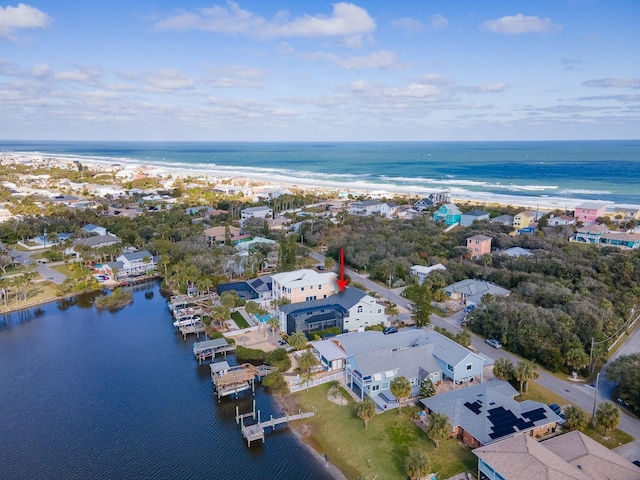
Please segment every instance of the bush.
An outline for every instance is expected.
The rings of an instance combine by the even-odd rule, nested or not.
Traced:
[[[240,361],[249,361],[264,362],[267,354],[263,350],[257,349],[252,349],[241,346],[236,346],[236,358]]]
[[[274,372],[265,376],[262,382],[263,386],[269,388],[273,393],[280,394],[285,394],[289,391],[287,383],[284,378],[283,374],[280,372]]]
[[[101,298],[97,300],[95,304],[98,309],[118,310],[133,302],[133,297],[132,293],[123,291],[121,288],[117,288],[109,295]]]
[[[277,368],[281,372],[286,372],[291,366],[291,360],[287,353],[285,349],[279,348],[267,353],[265,359],[265,363],[271,366]]]

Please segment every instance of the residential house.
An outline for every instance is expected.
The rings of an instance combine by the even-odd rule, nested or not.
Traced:
[[[391,218],[398,209],[396,202],[388,202],[384,203],[376,200],[367,200],[365,201],[360,201],[351,203],[349,213],[353,215],[361,216],[380,215],[384,216],[387,218]]]
[[[216,290],[219,295],[227,291],[236,291],[241,299],[254,301],[263,307],[268,307],[272,297],[272,281],[271,276],[268,275],[241,282],[234,282],[225,284],[221,284],[216,287]]]
[[[462,213],[460,222],[461,226],[471,226],[474,222],[484,220],[489,220],[491,215],[487,212],[480,210],[473,210],[469,212]]]
[[[330,339],[345,351],[345,384],[361,398],[369,396],[383,409],[397,407],[397,401],[389,389],[391,380],[399,376],[403,376],[408,379],[412,388],[411,397],[417,396],[422,381],[429,377],[435,386],[445,381],[452,382],[453,386],[482,381],[485,359],[450,339],[432,330],[420,329],[405,329],[393,334],[385,335],[381,332],[373,330],[337,336]]]
[[[110,206],[108,210],[105,213],[106,216],[123,217],[131,218],[132,219],[144,213],[143,209],[140,207],[125,208],[121,208]]]
[[[441,206],[433,215],[433,221],[444,221],[445,224],[450,226],[459,223],[461,220],[462,213],[455,204],[449,203]]]
[[[330,272],[320,273],[314,270],[308,269],[301,269],[296,271],[279,273],[272,276],[273,286],[273,299],[277,301],[284,298],[288,300],[292,303],[296,303],[326,298],[339,291],[336,279],[336,273]]]
[[[425,278],[432,272],[437,270],[446,271],[446,267],[439,263],[428,267],[420,265],[415,265],[411,267],[410,272],[411,276],[416,276],[420,285],[424,282]]]
[[[471,304],[478,305],[482,304],[482,297],[487,294],[495,296],[508,296],[510,291],[487,281],[471,279],[466,279],[447,286],[443,289],[452,299],[459,300],[463,303],[469,305]]]
[[[96,185],[92,192],[99,196],[104,197],[109,196],[113,198],[125,196],[126,193],[123,187],[113,184],[115,185]]]
[[[577,229],[574,235],[570,239],[570,241],[581,243],[597,244],[601,243],[601,238],[604,233],[609,232],[609,228],[605,225],[599,224],[593,224],[591,225],[582,227]]]
[[[476,257],[491,253],[491,248],[492,238],[484,235],[476,235],[467,238],[466,241],[467,247],[471,253],[471,257]]]
[[[107,264],[106,272],[110,275],[115,278],[113,270],[117,268],[117,278],[121,279],[129,277],[134,277],[146,274],[149,272],[156,270],[159,259],[158,255],[155,257],[145,250],[140,251],[124,253],[116,258],[116,262],[111,262]]]
[[[451,199],[451,191],[441,191],[439,192],[433,192],[417,201],[413,206],[414,210],[422,211],[443,203],[450,203]]]
[[[532,254],[531,250],[522,248],[523,247],[512,247],[507,249],[506,249],[499,252],[497,253],[513,257],[518,257],[523,256],[527,257],[532,255]]]
[[[225,244],[226,238],[227,228],[229,233],[229,239],[233,244],[251,239],[251,235],[244,232],[239,228],[234,226],[215,226],[204,230],[203,235],[209,246],[215,246]]]
[[[7,221],[13,218],[13,215],[8,209],[4,208],[0,208],[0,223]]]
[[[251,218],[257,218],[268,219],[273,217],[273,210],[266,206],[258,206],[256,207],[252,207],[246,208],[241,211],[241,225]]]
[[[376,299],[354,287],[348,287],[342,292],[325,296],[319,299],[311,299],[301,302],[280,305],[277,310],[281,331],[291,334],[298,331],[309,333],[317,332],[336,327],[341,331],[358,331],[368,326],[380,324],[388,326],[388,318],[383,305],[377,303]],[[273,292],[276,292],[275,274],[273,278]]]
[[[608,217],[613,221],[618,223],[623,222],[627,222],[631,220],[640,220],[640,208],[628,207],[613,206],[607,208],[605,214]]]
[[[65,254],[76,254],[76,247],[82,245],[90,247],[94,249],[114,245],[121,244],[122,240],[118,237],[114,235],[108,234],[110,235],[99,235],[75,240],[72,247],[65,250]]]
[[[640,469],[628,460],[577,430],[575,430],[540,442],[529,435],[517,435],[477,448],[473,452],[478,458],[479,477],[488,480],[591,480],[611,479],[622,480],[640,480]]]
[[[490,223],[498,223],[507,226],[513,226],[514,218],[513,216],[507,215],[501,215],[490,220]]]
[[[513,226],[517,229],[522,229],[530,227],[530,225],[536,221],[536,216],[535,212],[528,210],[521,212],[514,216]]]
[[[102,236],[106,236],[107,234],[107,229],[104,227],[99,226],[91,224],[87,224],[87,225],[83,227],[83,231],[87,232],[88,233],[97,235]]]
[[[607,204],[598,202],[585,202],[575,207],[574,213],[574,217],[578,221],[585,223],[595,223],[597,218],[604,217],[606,212]]]
[[[547,222],[548,226],[553,226],[576,225],[576,219],[567,215],[562,215],[558,216],[553,216],[549,218]]]
[[[439,394],[419,401],[425,406],[427,414],[435,412],[447,415],[452,429],[451,434],[457,437],[466,445],[472,448],[480,447],[517,434],[533,436],[541,436],[555,431],[560,417],[551,410],[546,404],[531,400],[519,402],[513,398],[519,393],[507,381],[492,380],[487,382]]]
[[[635,249],[640,247],[640,234],[636,233],[614,232],[606,232],[600,236],[600,241],[601,243],[608,246],[614,246],[631,249]]]

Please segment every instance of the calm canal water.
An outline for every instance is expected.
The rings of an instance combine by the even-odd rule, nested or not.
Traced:
[[[258,442],[248,449],[233,418],[237,404],[244,413],[251,410],[251,395],[246,393],[239,400],[228,398],[216,403],[207,365],[198,366],[191,353],[192,337],[185,342],[175,333],[165,301],[160,294],[156,283],[135,290],[133,304],[116,313],[97,311],[89,302],[64,306],[54,303],[42,306],[40,315],[21,320],[17,313],[0,319],[0,479],[201,479],[205,478],[248,479],[331,479],[325,467],[299,443],[291,432],[285,430],[268,434],[264,446]],[[272,399],[258,387],[256,395],[257,405],[264,417],[280,414]],[[153,299],[145,298],[145,292],[154,292]]]

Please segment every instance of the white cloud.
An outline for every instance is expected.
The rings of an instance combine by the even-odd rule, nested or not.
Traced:
[[[561,25],[555,24],[548,18],[542,18],[535,16],[526,16],[519,13],[514,16],[505,16],[495,20],[486,21],[479,26],[480,30],[495,33],[511,35],[517,35],[529,33],[548,33],[560,30],[563,28]]]
[[[425,26],[421,22],[410,17],[404,17],[397,19],[393,20],[391,24],[393,28],[405,30],[408,32],[413,33],[421,32],[425,30]]]
[[[444,29],[444,28],[448,27],[449,23],[449,22],[445,17],[440,14],[434,14],[431,18],[431,23],[432,29],[436,31]]]
[[[640,89],[640,79],[626,78],[605,78],[603,79],[599,79],[591,80],[583,82],[583,86],[593,87],[608,88],[625,88]]]
[[[405,68],[406,65],[400,61],[395,53],[385,50],[381,50],[365,56],[354,56],[343,59],[335,55],[321,52],[306,54],[305,57],[310,60],[325,60],[336,64],[347,70],[378,69],[388,70]]]
[[[210,82],[211,85],[218,88],[260,88],[261,84],[257,81],[265,78],[265,71],[247,66],[231,66],[220,69],[211,69],[212,79]]]
[[[464,87],[461,88],[469,93],[495,93],[502,92],[509,88],[508,84],[504,82],[500,82],[500,83],[484,85],[476,86]]]
[[[160,93],[167,93],[179,90],[191,89],[196,84],[195,80],[182,73],[175,69],[162,69],[147,73],[145,80],[145,85],[144,90],[149,92]]]
[[[13,34],[15,30],[22,29],[31,29],[46,28],[50,26],[51,22],[51,18],[45,13],[31,6],[20,3],[17,7],[11,6],[7,6],[6,8],[0,7],[0,38],[13,39]]]
[[[198,30],[229,34],[236,34],[263,39],[297,37],[317,37],[340,38],[347,46],[360,47],[363,37],[375,30],[376,24],[365,9],[351,3],[342,2],[333,4],[332,15],[303,15],[290,20],[288,11],[277,12],[271,20],[267,19],[242,8],[235,2],[228,0],[225,6],[215,5],[210,8],[203,8],[193,12],[182,12],[157,22],[155,26],[161,30]]]

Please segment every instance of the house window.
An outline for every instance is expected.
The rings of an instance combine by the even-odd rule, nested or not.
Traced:
[[[378,313],[380,314],[381,313],[381,309],[378,309]]]
[[[380,388],[380,386],[376,384],[374,385],[372,385],[371,390],[374,391],[378,391]]]
[[[389,388],[390,382],[383,382],[382,387],[384,389],[385,389]]]
[[[304,291],[304,287],[301,287],[301,291]]]
[[[448,364],[447,363],[447,368],[449,371],[453,371],[454,369],[452,365]]]
[[[318,289],[322,289],[322,285],[318,285]]]
[[[360,306],[358,306],[357,311],[357,313],[361,313],[363,312],[363,308],[360,304]]]
[[[472,363],[470,363],[466,365],[466,370],[468,371],[472,369]]]

